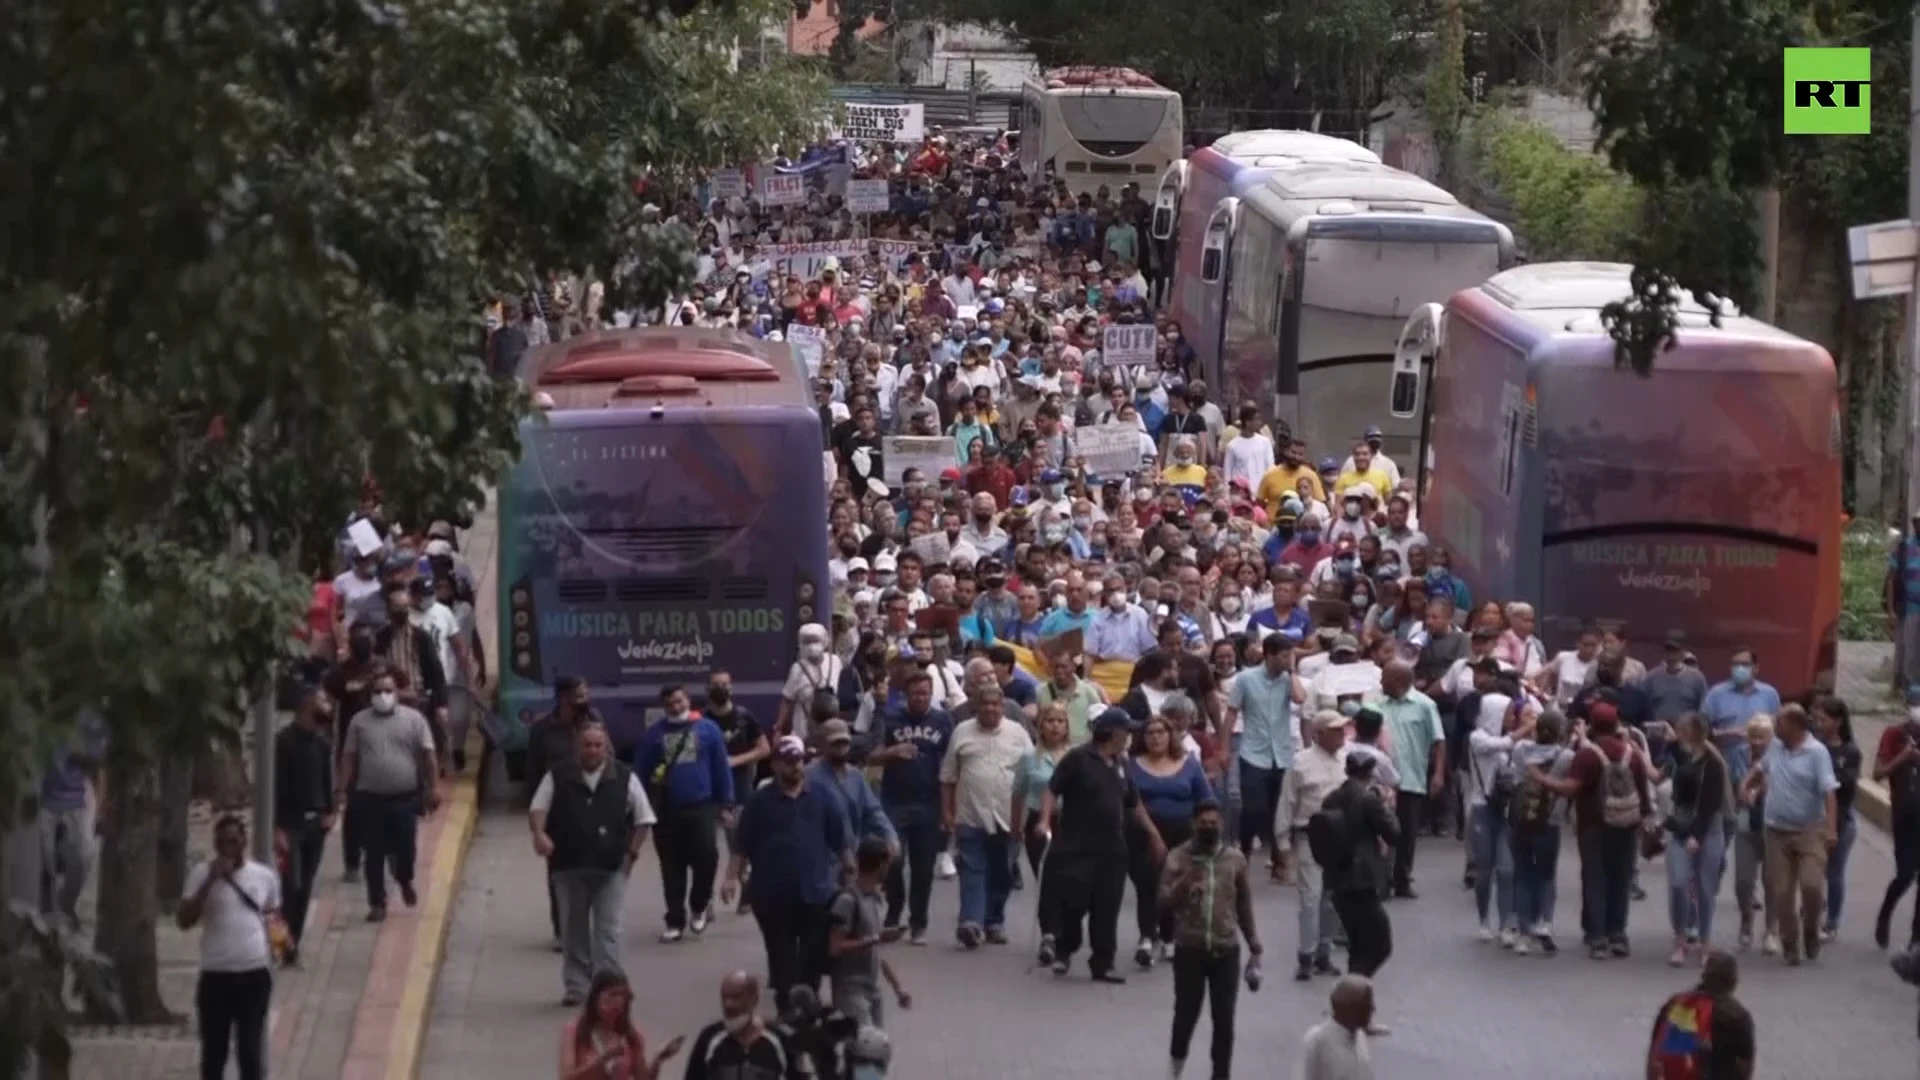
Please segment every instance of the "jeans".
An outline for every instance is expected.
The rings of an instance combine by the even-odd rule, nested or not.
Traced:
[[[386,905],[386,874],[389,866],[396,884],[410,890],[414,882],[420,802],[417,793],[390,795],[356,792],[351,797],[351,805],[358,817],[364,844],[366,892],[370,909],[384,909]]]
[[[1240,951],[1237,944],[1214,950],[1182,946],[1173,953],[1174,1010],[1169,1055],[1176,1061],[1186,1061],[1203,1002],[1210,1004],[1211,1024],[1211,1077],[1215,1080],[1227,1080],[1230,1076],[1234,1042],[1234,1021],[1241,970]]]
[[[1333,906],[1348,937],[1348,973],[1372,977],[1390,957],[1392,952],[1392,936],[1390,919],[1379,895],[1373,889],[1337,890],[1333,896]]]
[[[1759,895],[1758,905],[1763,913],[1761,928],[1763,932],[1773,924],[1774,896],[1764,885],[1767,858],[1763,833],[1741,828],[1733,832],[1731,839],[1734,858],[1734,891],[1742,932],[1750,932],[1756,903],[1756,891]]]
[[[1512,831],[1510,848],[1513,865],[1513,906],[1516,922],[1522,933],[1545,934],[1550,932],[1557,901],[1557,865],[1562,839],[1562,831],[1558,825],[1548,825],[1521,831]]]
[[[1469,808],[1470,857],[1477,870],[1474,889],[1477,913],[1482,924],[1487,924],[1492,906],[1497,913],[1499,930],[1513,929],[1516,925],[1516,907],[1513,896],[1515,873],[1509,823],[1505,815],[1494,815],[1486,802]]]
[[[42,848],[42,911],[64,914],[77,921],[77,905],[85,887],[96,856],[94,836],[94,812],[88,805],[70,810],[42,809],[40,821]]]
[[[1163,859],[1155,859],[1148,847],[1144,832],[1130,827],[1128,831],[1129,851],[1128,876],[1134,889],[1136,904],[1136,924],[1140,939],[1144,941],[1172,941],[1173,911],[1161,912],[1157,903]],[[1167,850],[1187,841],[1192,834],[1191,819],[1170,819],[1154,818],[1154,824]]]
[[[1696,931],[1703,946],[1711,942],[1712,918],[1726,856],[1726,832],[1718,820],[1709,824],[1696,853],[1688,854],[1685,839],[1677,836],[1669,837],[1666,859],[1668,881],[1670,926],[1677,941],[1686,938],[1690,931]]]
[[[665,904],[665,924],[671,930],[685,930],[689,912],[700,916],[711,908],[718,866],[717,807],[709,805],[660,809],[654,832],[654,840],[661,867]]]
[[[586,994],[595,975],[602,971],[623,971],[620,959],[623,902],[627,878],[624,873],[595,870],[557,870],[552,878],[559,906],[562,935],[562,976],[564,990],[569,994]]]
[[[1396,891],[1404,891],[1411,888],[1416,841],[1427,816],[1428,795],[1422,793],[1397,790],[1395,809],[1401,837],[1394,851],[1393,886]]]
[[[904,906],[911,930],[924,931],[929,923],[929,907],[937,856],[946,845],[946,839],[938,824],[931,820],[910,819],[895,822],[901,848],[900,857],[893,860],[885,886],[886,907],[885,924],[898,927]]]
[[[288,850],[286,871],[283,887],[282,913],[296,947],[303,936],[315,880],[318,874],[327,833],[321,821],[316,819],[288,827]]]
[[[960,925],[1002,930],[1005,926],[1006,906],[1012,883],[1012,836],[1005,832],[991,832],[975,826],[958,825],[955,832],[958,865]],[[917,918],[925,919],[925,897],[921,893]],[[931,861],[929,857],[925,877],[930,881]],[[916,892],[922,879],[916,870]]]
[[[224,1080],[230,1050],[236,1062],[240,1080],[266,1080],[266,1030],[273,980],[268,967],[242,972],[200,972],[196,992],[196,1007],[201,1048],[201,1080]]]
[[[1625,943],[1633,865],[1638,851],[1638,828],[1598,825],[1579,834],[1578,843],[1581,858],[1582,908],[1581,921],[1584,941],[1589,947]]]
[[[1324,887],[1324,875],[1321,868],[1313,858],[1303,830],[1296,830],[1293,837],[1295,880],[1298,900],[1297,921],[1297,954],[1303,957],[1310,955],[1325,958],[1329,953],[1339,925],[1332,903],[1332,898]]]
[[[1239,839],[1243,854],[1250,855],[1255,839],[1264,842],[1270,861],[1277,850],[1275,831],[1276,817],[1280,802],[1285,773],[1283,768],[1268,768],[1252,764],[1243,759],[1236,759],[1242,801],[1239,825]]]
[[[789,1009],[791,989],[802,984],[816,993],[827,966],[826,943],[830,925],[829,906],[825,904],[807,904],[790,897],[777,898],[755,897],[752,903],[752,912],[761,932],[768,963],[768,982],[774,993],[777,1012],[784,1013]]]
[[[1783,953],[1788,956],[1798,956],[1803,942],[1810,943],[1812,949],[1818,949],[1818,935],[1825,916],[1825,892],[1828,857],[1823,826],[1816,825],[1797,829],[1766,828],[1764,836],[1768,893],[1773,897],[1773,909]]]
[[[1846,873],[1852,848],[1857,835],[1857,816],[1852,813],[1846,813],[1838,829],[1837,842],[1830,854],[1827,867],[1827,887],[1825,929],[1837,932],[1840,926],[1846,889]]]

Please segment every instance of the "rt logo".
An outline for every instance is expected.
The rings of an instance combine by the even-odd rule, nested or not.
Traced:
[[[1785,92],[1783,133],[1790,135],[1867,135],[1871,127],[1871,60],[1868,48],[1789,48],[1784,50]]]

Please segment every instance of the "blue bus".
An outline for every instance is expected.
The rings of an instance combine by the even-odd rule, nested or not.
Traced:
[[[770,724],[797,647],[797,629],[827,616],[826,488],[821,424],[802,365],[790,346],[724,330],[676,327],[605,331],[530,350],[519,374],[530,389],[551,399],[552,407],[523,427],[523,456],[498,493],[498,556],[501,747],[515,761],[532,722],[552,707],[552,685],[561,674],[586,679],[618,752],[628,753],[657,714],[660,688],[682,682],[699,702],[710,671],[730,672],[736,701]]]

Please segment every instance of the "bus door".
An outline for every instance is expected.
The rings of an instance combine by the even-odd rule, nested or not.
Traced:
[[[1426,303],[1417,308],[1404,326],[1395,348],[1390,394],[1390,415],[1397,419],[1420,418],[1416,448],[1415,502],[1423,500],[1432,468],[1430,383],[1437,373],[1436,359],[1443,340],[1444,310],[1439,303]]]

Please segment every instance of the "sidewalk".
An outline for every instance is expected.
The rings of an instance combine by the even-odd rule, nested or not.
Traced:
[[[442,808],[421,823],[417,872],[421,904],[416,909],[395,904],[383,924],[366,924],[364,884],[343,882],[338,828],[328,839],[304,937],[301,969],[276,972],[270,1018],[269,1072],[277,1080],[408,1080],[417,1075],[435,978],[445,950],[452,900],[459,885],[478,814],[477,767],[448,783]],[[184,1022],[166,1027],[74,1029],[73,1080],[198,1080],[199,1048],[192,1015],[198,956],[198,934],[182,931],[163,913],[156,935],[162,995]],[[491,646],[493,529],[485,519],[462,542],[463,553],[484,579],[481,595],[482,630]],[[198,802],[190,809],[189,866],[211,857],[214,811]],[[80,917],[92,935],[97,873],[81,903]],[[477,733],[469,747],[472,760],[480,758]]]

